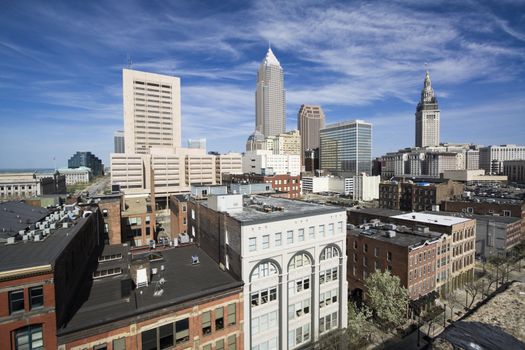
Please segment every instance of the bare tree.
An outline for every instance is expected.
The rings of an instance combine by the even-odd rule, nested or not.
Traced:
[[[479,295],[477,294],[482,294],[484,285],[483,281],[480,279],[479,279],[472,281],[468,282],[464,285],[465,291],[471,298],[470,302],[466,306],[467,309],[470,309],[474,302],[476,297]]]
[[[450,319],[453,320],[453,312],[455,305],[460,303],[459,297],[456,291],[450,291],[446,293],[445,294],[445,299],[448,303],[447,307],[448,306],[450,310]],[[446,309],[445,312],[446,314]]]

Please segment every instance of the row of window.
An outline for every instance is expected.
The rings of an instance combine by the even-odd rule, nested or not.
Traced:
[[[301,317],[310,313],[310,298],[303,300],[289,305],[288,308],[288,320],[293,320],[297,318]]]
[[[319,321],[319,330],[320,334],[324,332],[328,331],[331,329],[337,328],[338,320],[338,314],[339,313],[335,312],[320,318]]]
[[[255,334],[263,333],[267,331],[277,327],[277,319],[278,319],[277,315],[278,311],[276,310],[260,316],[252,318],[251,329],[252,335],[257,335]]]
[[[275,287],[271,287],[273,288],[270,288],[251,293],[251,303],[252,307],[255,307],[261,305],[277,300],[277,288]]]
[[[26,185],[22,185],[19,187],[23,190],[25,190],[26,189]],[[14,190],[18,190],[18,186],[16,185],[14,185],[13,188]],[[31,189],[32,189],[32,185],[27,185],[27,189]],[[11,186],[5,186],[5,188],[7,188],[7,190],[11,190]],[[4,187],[4,186],[0,186],[0,190],[4,190]]]
[[[338,299],[338,287],[334,289],[330,290],[323,293],[320,293],[319,302],[320,308],[322,308],[329,305],[333,303],[336,303]]]
[[[286,233],[286,244],[293,244],[295,241],[300,242],[305,241],[306,237],[305,228],[297,229],[297,234],[296,236],[294,230],[288,230]],[[261,236],[261,249],[266,249],[270,248],[270,234]],[[258,250],[257,243],[257,237],[249,237],[249,251],[252,252]],[[274,234],[274,246],[278,247],[282,245],[282,232],[278,232]],[[316,239],[316,231],[315,226],[310,226],[308,229],[308,239],[312,240]],[[325,237],[325,224],[318,226],[318,232],[320,236]],[[328,235],[335,235],[334,224],[330,223],[328,226]],[[337,233],[343,233],[343,222],[341,221],[337,223]]]
[[[377,247],[375,247],[374,250],[374,255],[375,257],[379,257],[380,255],[380,249]],[[363,253],[368,253],[368,244],[364,243],[362,247]],[[387,252],[387,260],[390,261],[392,260],[392,252],[388,251]],[[354,250],[358,250],[358,244],[357,240],[354,240],[354,245],[353,243]],[[354,255],[354,262],[357,262],[357,256],[355,252]]]
[[[8,293],[9,309],[9,313],[12,314],[17,312],[21,312],[25,310],[25,303],[24,288],[19,290],[11,291]],[[37,287],[33,287],[28,289],[29,302],[29,310],[43,307],[44,303],[43,289],[42,285]]]
[[[310,340],[310,324],[305,324],[305,325],[289,331],[288,336],[288,344],[289,348],[291,348],[301,344],[305,343]]]
[[[336,281],[338,278],[338,267],[333,267],[335,268],[328,269],[320,272],[319,275],[319,284],[321,285],[325,283],[328,283],[332,281]]]
[[[278,349],[277,342],[278,342],[277,337],[275,337],[271,339],[258,344],[251,347],[251,350],[276,350]]]

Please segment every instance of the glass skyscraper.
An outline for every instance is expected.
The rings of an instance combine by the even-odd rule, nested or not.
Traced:
[[[371,174],[372,131],[372,124],[359,120],[347,121],[329,125],[320,130],[320,169],[335,175],[345,177],[357,175],[364,173]]]

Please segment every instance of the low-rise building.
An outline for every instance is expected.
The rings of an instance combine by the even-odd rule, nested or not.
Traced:
[[[43,195],[58,194],[66,194],[66,180],[65,176],[55,173],[44,174],[33,172],[27,173],[0,173],[0,199],[6,200],[10,200],[34,197],[38,197]]]
[[[246,173],[244,174],[227,174],[223,176],[223,184],[253,184],[262,183],[270,185],[273,190],[285,194],[284,197],[293,198],[298,198],[301,194],[301,179],[299,175],[282,174],[280,175],[266,175]]]
[[[104,236],[105,244],[115,245],[116,244],[120,244],[127,241],[122,237],[122,211],[124,211],[124,196],[119,193],[91,197],[96,203],[101,211],[104,222]]]
[[[507,175],[489,175],[485,174],[485,170],[481,169],[470,170],[468,169],[464,169],[462,170],[445,170],[443,173],[443,178],[449,180],[465,183],[467,185],[483,184],[487,185],[494,184],[503,184],[507,182]]]
[[[244,281],[244,349],[291,349],[305,346],[314,342],[322,335],[334,329],[346,328],[347,320],[346,243],[346,216],[343,208],[263,196],[226,195],[209,197],[207,201],[190,200],[188,204],[188,232],[215,261]]]
[[[354,200],[361,201],[369,201],[379,199],[379,192],[380,176],[369,176],[363,173],[363,174],[353,177],[353,186],[352,195]]]
[[[254,151],[246,151],[242,157],[242,167],[243,173],[265,175],[284,175],[299,176],[301,171],[300,160],[300,155],[278,154],[274,154],[273,151],[265,150],[256,150]]]
[[[61,174],[65,175],[66,185],[73,185],[79,183],[88,183],[91,181],[92,177],[91,169],[83,166],[76,168],[64,168],[56,170]]]
[[[420,211],[431,210],[442,203],[444,201],[459,197],[463,194],[464,188],[463,184],[456,182],[450,181],[434,183],[426,182],[400,181],[385,181],[379,184],[379,206],[383,208],[407,211]]]
[[[156,221],[155,210],[155,206],[150,197],[127,197],[124,201],[124,207],[121,213],[122,221],[121,227],[122,233],[122,243],[126,242],[133,246],[141,246],[148,245],[150,240],[153,240],[157,238],[155,228]],[[111,239],[111,241],[116,241],[116,239]]]
[[[348,272],[349,291],[354,297],[362,298],[365,288],[365,279],[376,270],[383,271],[388,270],[391,274],[400,278],[401,285],[407,289],[412,300],[416,300],[433,291],[444,291],[450,275],[450,250],[447,251],[448,244],[446,234],[430,231],[425,227],[418,227],[414,229],[404,226],[397,226],[393,224],[386,224],[376,223],[372,225],[367,225],[363,228],[357,228],[349,229],[347,239]]]
[[[508,160],[503,162],[503,174],[508,177],[508,181],[514,183],[525,184],[525,160]]]

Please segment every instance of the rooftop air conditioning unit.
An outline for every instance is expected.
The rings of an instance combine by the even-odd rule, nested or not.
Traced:
[[[43,235],[49,235],[51,231],[49,228],[47,228],[43,230]]]
[[[6,244],[14,244],[15,242],[15,237],[8,237],[7,240]]]
[[[36,234],[34,237],[34,241],[40,241],[42,240],[42,236],[40,234]]]
[[[62,226],[64,228],[68,228],[69,226],[70,225],[66,222],[64,222]]]

